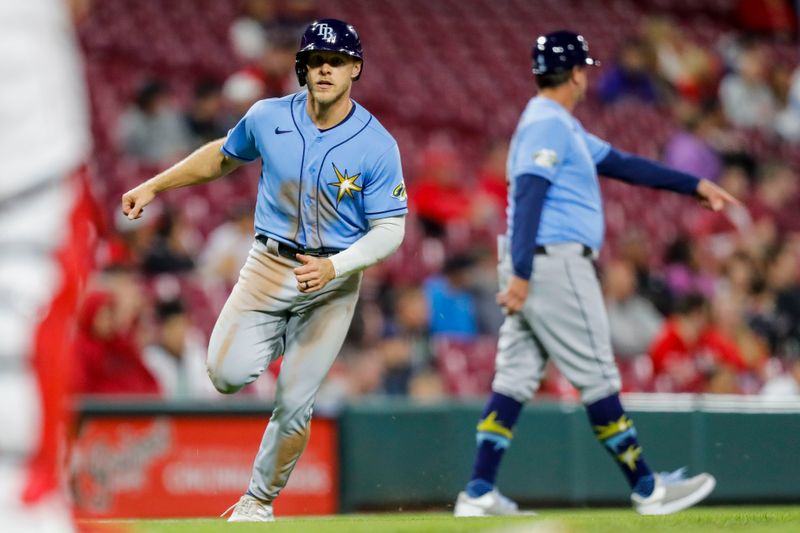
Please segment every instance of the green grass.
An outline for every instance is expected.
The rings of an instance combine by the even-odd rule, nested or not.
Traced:
[[[712,507],[693,509],[665,517],[641,517],[629,509],[576,510],[543,510],[535,517],[456,519],[446,513],[406,513],[360,514],[307,518],[280,518],[273,524],[229,524],[221,519],[85,521],[86,525],[95,525],[101,532],[104,525],[121,527],[135,533],[206,533],[220,531],[239,533],[253,532],[288,533],[303,532],[318,533],[434,533],[457,532],[516,533],[575,533],[586,532],[609,533],[644,532],[648,533],[741,532],[790,533],[800,532],[800,506],[788,507],[769,506],[765,507]]]

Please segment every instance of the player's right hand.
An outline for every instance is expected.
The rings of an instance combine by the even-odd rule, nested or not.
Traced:
[[[520,311],[523,307],[528,295],[529,287],[529,281],[525,279],[512,275],[506,288],[496,296],[496,300],[503,310],[505,314],[510,315]]]
[[[145,182],[125,193],[122,197],[122,212],[131,220],[137,219],[141,217],[145,206],[152,202],[156,195],[149,185]]]

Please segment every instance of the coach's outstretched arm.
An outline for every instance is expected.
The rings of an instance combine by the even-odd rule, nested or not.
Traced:
[[[139,185],[122,196],[122,211],[131,220],[140,218],[144,207],[150,203],[158,193],[171,189],[209,182],[231,172],[246,162],[229,157],[220,150],[226,138],[207,143],[185,158],[171,167]]]
[[[596,166],[598,173],[616,179],[636,185],[647,186],[652,188],[663,189],[689,195],[695,195],[704,206],[714,211],[721,211],[727,204],[741,205],[740,201],[722,188],[707,179],[701,179],[686,173],[665,166],[654,161],[631,154],[611,147],[608,153]]]

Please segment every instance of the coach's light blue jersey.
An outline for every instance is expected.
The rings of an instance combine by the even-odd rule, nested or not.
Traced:
[[[282,98],[262,100],[256,103],[229,133],[221,151],[229,156],[246,162],[262,157],[262,170],[258,188],[255,222],[256,232],[293,246],[312,249],[346,249],[369,230],[368,220],[407,214],[407,202],[398,147],[394,137],[365,109],[354,101],[352,112],[342,123],[321,132],[312,121],[306,110],[307,92],[303,91]]]
[[[543,205],[536,242],[541,245],[569,242],[578,242],[589,246],[596,250],[601,247],[604,231],[602,202],[595,165],[606,157],[610,149],[609,144],[584,130],[580,122],[558,103],[548,98],[538,96],[531,99],[523,113],[511,141],[507,165],[507,174],[509,178],[508,235],[513,230],[514,190],[517,185],[517,178],[525,174],[533,174],[547,179],[550,183]]]

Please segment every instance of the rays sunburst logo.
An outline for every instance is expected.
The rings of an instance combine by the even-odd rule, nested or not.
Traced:
[[[358,192],[362,191],[363,187],[356,184],[356,180],[360,178],[361,172],[349,177],[346,169],[343,175],[333,162],[332,164],[335,174],[338,181],[328,183],[329,186],[338,188],[336,202],[337,209],[340,202],[344,197],[346,195],[354,199],[354,192]]]

